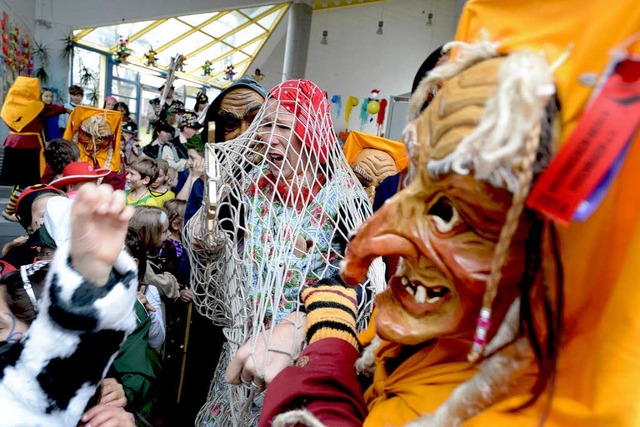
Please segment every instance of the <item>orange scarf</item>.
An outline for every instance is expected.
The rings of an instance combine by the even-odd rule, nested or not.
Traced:
[[[393,343],[384,342],[376,352],[376,369],[372,386],[364,394],[370,412],[363,426],[377,426],[400,427],[422,415],[430,413],[446,400],[456,386],[472,377],[477,371],[470,363],[464,361],[471,342],[466,340],[440,340],[436,344],[423,348],[409,357],[389,375],[385,367],[386,362],[400,356],[401,346]]]

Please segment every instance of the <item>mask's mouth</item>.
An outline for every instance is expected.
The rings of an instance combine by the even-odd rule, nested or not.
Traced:
[[[389,285],[394,295],[407,312],[415,316],[422,316],[430,313],[440,308],[444,303],[452,298],[452,294],[450,288],[442,284],[426,284],[418,280],[412,280],[408,277],[404,275],[399,275],[391,278]]]

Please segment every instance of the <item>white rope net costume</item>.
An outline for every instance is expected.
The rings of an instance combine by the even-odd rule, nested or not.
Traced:
[[[334,133],[326,95],[314,84],[305,80],[292,80],[274,87],[247,132],[234,140],[207,146],[207,179],[204,206],[185,228],[185,240],[192,267],[192,284],[197,310],[222,327],[227,340],[205,405],[198,414],[197,425],[212,426],[248,426],[257,423],[262,397],[256,387],[226,385],[223,376],[227,365],[240,346],[250,340],[253,359],[257,335],[263,332],[268,349],[272,326],[287,320],[287,315],[300,310],[299,293],[302,286],[326,277],[337,277],[349,233],[357,228],[371,213],[371,207],[366,194],[351,170]],[[377,259],[370,269],[368,279],[358,288],[359,304],[358,327],[364,328],[371,312],[374,296],[384,288],[384,265]],[[300,336],[291,336],[292,344],[299,341]],[[294,334],[304,334],[304,327],[300,328]],[[295,348],[292,361],[301,350]],[[264,366],[257,366],[258,372],[264,372]],[[188,243],[193,239],[197,250]]]

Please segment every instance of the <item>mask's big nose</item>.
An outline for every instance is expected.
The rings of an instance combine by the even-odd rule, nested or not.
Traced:
[[[354,286],[360,283],[365,279],[369,266],[374,259],[380,256],[389,256],[394,255],[406,258],[414,258],[418,256],[415,245],[399,231],[403,228],[395,224],[402,225],[403,221],[393,203],[386,203],[382,208],[366,221],[362,225],[355,238],[348,244],[345,258],[342,265],[341,274],[346,283]],[[404,228],[408,228],[409,224],[404,224]]]

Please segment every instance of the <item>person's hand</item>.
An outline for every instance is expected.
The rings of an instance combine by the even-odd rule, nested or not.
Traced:
[[[0,254],[0,256],[5,256],[9,251],[15,247],[23,244],[28,240],[28,236],[19,236],[10,242],[9,242],[4,245]]]
[[[204,176],[205,172],[205,161],[203,157],[190,164],[189,168],[191,184],[197,179]]]
[[[113,265],[122,250],[129,221],[134,213],[134,208],[125,205],[125,195],[123,191],[114,191],[112,187],[106,184],[98,186],[92,183],[87,183],[82,186],[78,192],[71,213],[71,243],[70,252],[73,268],[86,279],[101,287],[107,282]]]
[[[114,378],[104,378],[101,384],[100,391],[100,395],[98,399],[98,404],[114,406],[115,407],[125,407],[127,403],[127,399],[122,385]]]
[[[124,410],[124,408],[101,404],[93,407],[86,412],[81,419],[80,426],[91,427],[136,427],[132,415]]]
[[[230,363],[225,374],[225,379],[228,383],[236,385],[243,384],[252,385],[260,389],[268,385],[282,370],[291,365],[301,346],[305,336],[303,329],[305,322],[305,313],[294,312],[276,326],[272,331],[268,330],[259,334],[255,342],[255,352],[252,353],[255,340],[251,339],[240,348]]]
[[[184,289],[180,290],[180,298],[182,302],[188,303],[192,301],[193,297],[193,292],[190,288],[188,289]]]
[[[148,312],[155,312],[156,310],[149,302],[145,295],[140,291],[137,292],[137,297],[140,302],[145,308]]]
[[[300,295],[307,311],[306,332],[307,343],[311,344],[325,338],[339,338],[351,344],[359,352],[360,346],[357,336],[356,324],[357,310],[357,294],[354,288],[345,286],[337,280],[332,278],[323,278],[316,283],[308,286],[303,289]]]

